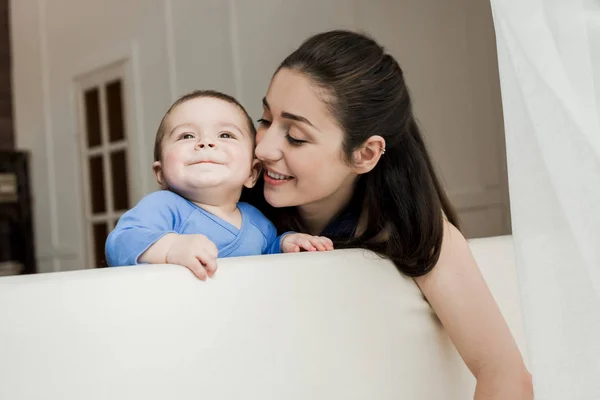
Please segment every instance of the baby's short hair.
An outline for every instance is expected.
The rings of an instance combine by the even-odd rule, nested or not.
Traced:
[[[161,161],[162,155],[162,143],[165,133],[165,123],[167,118],[176,107],[190,100],[198,98],[213,98],[225,101],[238,107],[244,114],[247,120],[248,129],[254,137],[256,134],[256,129],[251,118],[244,107],[233,97],[223,93],[213,90],[197,90],[184,95],[178,99],[172,104],[163,117],[158,128],[155,139],[154,152],[154,161]]]

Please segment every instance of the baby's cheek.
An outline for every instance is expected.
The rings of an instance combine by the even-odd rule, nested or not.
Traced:
[[[247,176],[251,173],[254,158],[252,153],[248,152],[245,148],[244,151],[239,151],[231,152],[230,156],[233,164],[238,171],[243,172]]]
[[[163,154],[163,159],[162,163],[163,169],[168,169],[172,170],[183,164],[183,159],[181,155],[176,152],[172,151],[168,151]]]

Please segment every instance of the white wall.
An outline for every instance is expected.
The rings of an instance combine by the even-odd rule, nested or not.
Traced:
[[[502,123],[493,30],[488,3],[474,0],[404,0],[400,2],[381,0],[366,2],[347,0],[264,0],[251,2],[239,0],[104,0],[100,2],[76,0],[16,0],[11,2],[11,17],[16,140],[18,148],[31,150],[38,267],[41,272],[74,269],[85,264],[82,185],[78,149],[74,79],[82,74],[126,58],[131,81],[127,94],[134,131],[128,133],[136,151],[131,161],[134,201],[155,188],[151,168],[153,138],[157,124],[172,100],[185,92],[198,88],[212,88],[236,95],[256,119],[260,113],[260,100],[278,63],[311,34],[338,27],[361,29],[371,33],[397,57],[405,70],[415,100],[417,112],[452,198],[460,210],[469,236],[488,236],[509,232],[509,221]]]
[[[381,0],[376,2],[360,2],[358,22],[383,43],[398,59],[404,71],[415,102],[416,112],[435,160],[444,179],[452,202],[458,209],[468,235],[472,237],[499,235],[510,231],[503,124],[494,31],[489,2],[479,0],[414,0],[392,1]]]

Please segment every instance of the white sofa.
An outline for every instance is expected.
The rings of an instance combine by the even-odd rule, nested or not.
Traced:
[[[194,278],[186,269],[176,266],[141,266],[0,278],[0,400],[151,399],[460,399],[472,398],[474,381],[412,279],[400,275],[391,263],[359,249],[329,252],[222,259],[216,279],[204,283]],[[471,246],[484,275],[523,352],[524,345],[511,236],[473,240]]]

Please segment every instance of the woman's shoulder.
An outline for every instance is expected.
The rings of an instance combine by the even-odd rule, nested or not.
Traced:
[[[462,274],[468,271],[478,271],[468,241],[460,230],[445,218],[443,220],[443,234],[440,254],[434,268],[426,275],[417,278],[418,285],[426,285],[430,281],[436,281],[441,277],[451,274]]]
[[[440,257],[436,266],[442,264],[455,264],[461,261],[466,256],[471,257],[471,251],[467,240],[461,231],[455,226],[444,216],[443,221],[443,230],[442,245],[440,255]]]
[[[447,219],[447,218],[444,214],[443,219],[443,232],[442,247],[442,251],[444,251],[444,246],[447,246],[446,250],[453,249],[460,247],[467,247],[468,249],[468,244],[467,240],[461,231]]]

